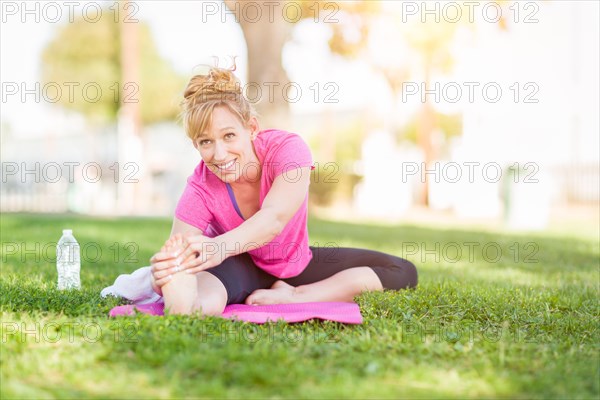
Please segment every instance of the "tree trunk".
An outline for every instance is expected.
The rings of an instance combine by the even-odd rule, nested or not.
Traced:
[[[123,214],[139,213],[143,214],[151,211],[151,199],[152,177],[148,170],[142,135],[141,113],[139,100],[134,95],[132,101],[124,101],[131,92],[132,88],[139,88],[140,80],[140,62],[139,32],[137,24],[121,21],[120,28],[122,76],[122,82],[120,82],[121,96],[121,102],[118,117],[117,129],[119,148],[118,162],[119,176],[117,190],[117,202],[119,211]],[[135,167],[137,183],[126,181],[126,172],[131,171],[130,167]]]
[[[260,116],[262,128],[277,127],[285,129],[285,125],[289,122],[289,102],[286,97],[287,93],[284,89],[289,79],[282,65],[282,51],[284,44],[289,40],[292,24],[284,20],[280,12],[281,7],[275,9],[271,22],[269,16],[269,10],[261,1],[253,4],[261,7],[262,16],[256,20],[251,20],[244,18],[243,6],[242,1],[225,0],[225,3],[229,9],[236,13],[247,44],[248,60],[248,78],[247,93],[250,100],[255,106]],[[297,94],[290,92],[292,98]]]
[[[125,97],[132,91],[130,85],[132,84],[139,89],[139,74],[140,66],[139,62],[140,54],[138,25],[133,23],[121,22],[121,53],[122,75],[122,81],[119,88],[122,90],[126,87],[130,89],[121,93],[121,100],[120,111],[124,117],[130,120],[134,135],[141,135],[141,119],[140,104],[137,96],[133,96],[133,101],[124,102]],[[127,7],[126,3],[123,7]]]
[[[433,109],[429,100],[429,96],[426,96],[421,111],[418,130],[418,143],[424,154],[424,163],[421,168],[422,184],[418,199],[418,204],[428,206],[429,204],[429,174],[425,174],[425,169],[429,170],[433,167],[433,163],[435,156],[432,141],[432,133],[434,125],[434,114]],[[425,69],[425,87],[429,90],[430,82],[431,64],[427,61]]]

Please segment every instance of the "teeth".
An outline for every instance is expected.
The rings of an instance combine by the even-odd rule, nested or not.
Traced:
[[[216,166],[220,169],[227,169],[231,168],[234,164],[235,163],[235,159],[225,164]]]

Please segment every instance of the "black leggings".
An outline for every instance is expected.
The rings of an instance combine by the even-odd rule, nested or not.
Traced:
[[[313,257],[303,272],[296,277],[281,279],[292,286],[306,285],[317,282],[327,278],[339,272],[350,268],[364,266],[370,267],[379,278],[384,289],[391,289],[396,290],[415,287],[418,281],[416,268],[410,261],[384,253],[371,250],[350,248],[326,247],[310,247]],[[247,252],[239,255],[227,258],[223,263],[205,271],[217,277],[226,288],[228,297],[227,304],[241,304],[254,290],[270,288],[279,278],[269,274],[256,266]]]

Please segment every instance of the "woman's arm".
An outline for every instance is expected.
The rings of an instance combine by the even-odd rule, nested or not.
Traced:
[[[264,200],[260,210],[236,228],[212,239],[190,233],[183,235],[189,244],[179,259],[185,260],[194,253],[200,253],[199,257],[182,263],[181,267],[189,273],[196,273],[218,265],[228,257],[250,250],[263,246],[279,235],[298,210],[303,203],[307,195],[310,182],[311,167],[304,167],[278,176],[274,181],[272,186]],[[299,177],[292,180],[286,176]]]
[[[179,233],[182,234],[187,234],[202,235],[203,233],[202,231],[194,226],[187,223],[181,220],[176,217],[174,217],[171,234],[171,237]]]

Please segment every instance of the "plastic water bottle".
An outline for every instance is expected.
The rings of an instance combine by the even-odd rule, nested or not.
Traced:
[[[80,247],[72,233],[72,229],[64,229],[63,234],[57,245],[57,258],[58,286],[58,290],[73,289],[80,289]]]

